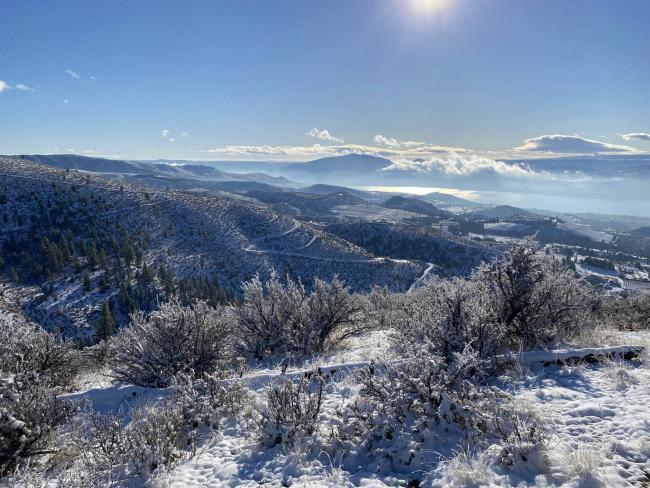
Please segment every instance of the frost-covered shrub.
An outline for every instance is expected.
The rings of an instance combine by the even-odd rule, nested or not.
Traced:
[[[73,343],[64,341],[45,331],[38,326],[30,323],[20,316],[9,313],[0,313],[0,370],[5,374],[17,374],[27,372],[38,374],[42,383],[58,389],[64,389],[70,386],[79,372],[82,363],[79,351],[74,347]]]
[[[22,459],[33,455],[46,448],[54,430],[68,419],[73,411],[73,406],[68,402],[57,397],[56,390],[41,378],[38,373],[26,371],[11,375],[0,377],[0,476]]]
[[[101,414],[93,411],[87,412],[79,441],[88,464],[108,476],[119,477],[135,472],[148,477],[153,472],[169,469],[179,462],[192,457],[201,441],[213,431],[219,428],[220,420],[226,417],[235,415],[240,411],[246,397],[242,388],[236,384],[222,382],[216,377],[207,375],[198,379],[188,375],[181,375],[175,379],[173,396],[165,401],[142,405],[129,412],[128,416],[123,414]]]
[[[511,396],[496,387],[480,386],[480,380],[483,376],[482,363],[475,351],[468,348],[462,353],[455,353],[451,362],[439,357],[412,359],[390,364],[374,364],[358,373],[362,386],[357,398],[342,409],[336,437],[347,450],[362,450],[380,464],[387,463],[389,469],[423,470],[431,462],[430,452],[441,442],[477,449],[496,443],[500,446],[500,460],[509,465],[527,458],[542,439],[541,430],[531,416],[516,413]]]
[[[525,245],[515,245],[491,265],[483,265],[472,275],[472,280],[480,290],[482,300],[477,312],[481,316],[481,320],[492,325],[503,347],[514,349],[528,349],[548,346],[577,335],[585,324],[592,310],[592,297],[589,290],[561,260],[544,255],[536,249]]]
[[[603,305],[601,308],[601,317],[605,323],[621,330],[635,330],[650,329],[650,294],[644,293],[637,293],[624,297],[616,297],[610,296],[603,300]]]
[[[120,381],[143,386],[158,387],[168,386],[177,373],[192,373],[197,376],[225,368],[233,359],[233,329],[229,308],[212,308],[202,301],[188,307],[181,306],[178,302],[169,302],[162,305],[148,316],[138,313],[132,315],[130,325],[116,336],[110,345],[107,360],[112,370],[113,376]]]
[[[472,282],[457,278],[449,280],[432,281],[413,293],[404,296],[400,306],[393,319],[395,330],[393,341],[398,348],[411,353],[415,350],[422,354],[433,354],[441,357],[446,361],[450,361],[455,353],[461,353],[469,343],[482,355],[492,348],[490,343],[494,338],[493,331],[487,330],[490,324],[483,320],[480,308],[480,298],[477,287]]]
[[[175,378],[174,389],[174,401],[181,406],[186,424],[195,429],[202,425],[215,429],[219,428],[219,423],[223,418],[238,415],[248,396],[246,392],[238,383],[233,381],[225,382],[217,376],[205,374],[198,379],[188,374],[180,374]]]
[[[472,401],[481,399],[472,379],[480,373],[481,362],[471,348],[467,348],[462,354],[456,353],[451,363],[440,357],[433,357],[407,360],[393,364],[374,364],[360,371],[359,378],[362,385],[359,398],[352,406],[349,414],[353,430],[375,439],[391,439],[396,430],[407,424],[409,420],[420,417],[433,419],[434,423],[439,421],[464,423],[465,410]]]
[[[316,430],[323,400],[323,391],[324,381],[323,376],[319,371],[303,375],[299,380],[283,379],[276,383],[269,386],[266,391],[266,407],[262,412],[262,416],[259,422],[259,436],[261,441],[269,447],[279,444],[292,444],[299,438],[312,435]]]
[[[0,313],[0,475],[23,459],[31,456],[47,447],[53,431],[69,417],[73,410],[73,406],[56,396],[70,386],[78,371],[80,363],[78,353],[71,344],[60,341],[41,329],[29,323],[20,316],[9,313]]]
[[[134,410],[131,415],[131,420],[125,429],[124,435],[127,442],[127,451],[128,459],[139,472],[153,472],[162,467],[168,469],[181,460],[188,457],[186,450],[191,442],[190,433],[184,421],[183,408],[173,402],[165,402],[160,405],[145,405]]]
[[[374,329],[384,330],[393,326],[395,315],[400,308],[400,299],[399,295],[393,293],[386,287],[374,286],[369,294],[362,296],[364,307],[363,313],[365,322]]]
[[[561,261],[542,254],[537,249],[517,244],[491,264],[484,264],[475,270],[469,279],[453,279],[432,281],[414,292],[403,295],[392,320],[396,333],[394,339],[398,348],[413,353],[423,350],[441,357],[449,361],[454,353],[461,352],[468,344],[482,357],[489,357],[507,350],[542,348],[576,337],[585,329],[585,325],[596,320],[594,309],[600,299]]]
[[[352,294],[339,279],[335,278],[329,283],[319,279],[315,280],[312,291],[308,293],[303,285],[289,279],[283,285],[274,273],[265,284],[257,277],[244,284],[244,299],[242,305],[236,309],[236,314],[241,344],[246,351],[259,358],[280,353],[310,353],[319,352],[351,336],[361,333],[367,327],[361,320],[362,303],[358,297]]]

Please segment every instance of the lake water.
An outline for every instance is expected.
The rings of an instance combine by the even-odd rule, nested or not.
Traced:
[[[643,200],[632,200],[609,198],[605,195],[596,198],[570,197],[529,193],[504,192],[447,188],[425,187],[400,187],[378,186],[358,187],[362,190],[407,193],[418,195],[423,195],[433,192],[445,193],[479,203],[510,205],[527,209],[537,209],[561,212],[589,212],[605,214],[631,215],[645,217],[650,217],[650,198]]]

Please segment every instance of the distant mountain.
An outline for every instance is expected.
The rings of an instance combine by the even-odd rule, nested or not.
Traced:
[[[364,200],[348,192],[335,192],[321,195],[310,193],[285,191],[281,192],[255,191],[249,191],[246,195],[268,204],[274,205],[283,204],[297,209],[301,215],[308,216],[327,215],[335,207],[342,205],[358,205],[366,203]]]
[[[456,206],[474,208],[479,208],[484,206],[482,204],[465,199],[449,194],[438,192],[432,192],[419,197],[419,198],[440,206]]]
[[[25,159],[58,168],[67,170],[70,169],[100,173],[113,173],[132,174],[146,172],[151,174],[156,171],[154,167],[148,170],[141,168],[130,162],[119,160],[89,157],[71,154],[57,154],[55,155],[22,155],[17,157],[21,159]]]
[[[186,178],[198,180],[203,183],[207,181],[216,182],[254,182],[277,186],[296,186],[293,182],[282,176],[271,176],[262,172],[244,173],[234,173],[223,171],[213,166],[193,163],[183,164],[178,164],[167,162],[156,162],[128,161],[91,157],[69,154],[59,155],[31,155],[19,156],[21,158],[62,169],[84,171],[108,175],[121,175],[127,177],[161,177]]]
[[[482,209],[471,214],[476,217],[495,218],[508,218],[528,216],[535,215],[531,212],[517,207],[506,205],[500,205],[495,207]]]
[[[419,199],[400,196],[393,196],[383,202],[382,206],[388,208],[408,211],[431,216],[442,217],[447,217],[451,215],[451,213],[440,209],[430,203]]]
[[[301,188],[299,190],[305,193],[318,194],[324,195],[334,193],[347,193],[356,196],[360,198],[365,198],[368,196],[368,192],[363,191],[341,186],[322,184],[317,184]]]
[[[393,163],[389,160],[374,156],[354,154],[343,156],[329,157],[303,163],[286,164],[276,168],[273,174],[281,174],[297,181],[314,182],[322,182],[325,177],[327,183],[343,182],[351,184],[364,184],[372,174],[377,174]]]

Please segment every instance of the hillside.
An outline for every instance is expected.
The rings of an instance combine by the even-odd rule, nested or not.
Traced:
[[[384,201],[382,206],[389,208],[403,210],[435,217],[448,217],[452,215],[451,213],[440,209],[434,205],[425,201],[414,198],[410,198],[401,196],[394,196]]]
[[[55,154],[51,155],[21,155],[18,159],[24,159],[66,170],[77,170],[127,178],[134,177],[182,178],[196,180],[202,182],[223,182],[234,181],[255,182],[278,186],[287,185],[294,185],[291,181],[281,176],[271,176],[261,172],[248,172],[240,173],[223,171],[209,164],[200,164],[196,162],[187,162],[181,163],[130,161],[83,156],[72,154]]]
[[[88,327],[98,318],[101,305],[108,300],[117,311],[118,320],[124,320],[132,302],[144,309],[155,306],[157,296],[165,293],[164,281],[171,282],[170,288],[199,287],[215,301],[238,295],[240,283],[258,273],[265,278],[273,269],[300,279],[309,287],[315,275],[328,279],[337,274],[356,290],[368,289],[374,284],[387,285],[394,289],[406,289],[423,273],[424,264],[378,259],[362,249],[311,225],[273,211],[268,206],[226,196],[205,197],[190,193],[162,190],[125,181],[61,170],[24,160],[2,157],[0,161],[0,214],[3,224],[0,234],[4,275],[12,281],[30,318],[50,328],[61,327],[66,334],[75,336],[77,327]]]

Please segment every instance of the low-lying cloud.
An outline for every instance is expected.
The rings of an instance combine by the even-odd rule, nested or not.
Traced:
[[[412,171],[422,173],[428,173],[437,172],[457,176],[465,176],[474,175],[478,173],[489,173],[513,177],[532,177],[541,175],[523,163],[508,163],[476,155],[468,154],[451,154],[447,156],[436,157],[424,160],[408,160],[406,159],[394,160],[392,165],[385,169],[388,171],[393,170],[401,170]]]
[[[629,133],[625,134],[622,135],[623,139],[628,140],[635,140],[650,141],[650,133],[634,132],[633,133]]]
[[[573,135],[544,135],[534,138],[526,139],[523,145],[515,149],[520,151],[537,152],[560,154],[588,154],[611,153],[618,153],[635,152],[634,148],[611,144],[600,141],[588,139]]]

